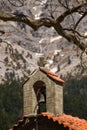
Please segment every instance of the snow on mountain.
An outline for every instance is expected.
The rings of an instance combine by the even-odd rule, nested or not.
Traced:
[[[0,82],[4,82],[8,80],[12,80],[12,79],[20,77],[19,78],[21,79],[29,75],[29,73],[33,71],[37,66],[37,56],[30,51],[25,49],[24,48],[20,46],[15,43],[14,43],[10,46],[9,46],[6,44],[2,43],[0,46]]]
[[[70,43],[66,40],[57,34],[57,32],[52,28],[41,27],[38,31],[34,31],[28,26],[22,23],[16,22],[6,22],[0,21],[0,29],[4,30],[6,33],[1,36],[0,36],[5,42],[0,43],[0,82],[6,82],[15,78],[20,78],[20,80],[26,79],[32,71],[38,67],[38,65],[37,63],[40,57],[44,58],[45,62],[46,60],[45,66],[49,68],[54,72],[60,75],[66,74],[67,72],[72,70],[72,68],[79,64],[80,60],[80,56],[79,58],[78,53],[80,54],[80,51],[77,49],[78,48],[71,43]],[[19,13],[21,12],[32,17],[34,17],[37,19],[38,19],[43,16],[45,17],[49,15],[48,14],[46,7],[49,3],[49,0],[42,0],[42,2],[39,1],[29,0],[21,10],[20,8],[16,9],[15,7],[10,11],[13,13]],[[60,15],[61,10],[63,12],[64,12],[64,9],[63,8],[59,8],[60,10],[56,15]],[[66,20],[65,22],[71,22],[67,20]],[[87,32],[85,32],[85,35],[87,35]]]

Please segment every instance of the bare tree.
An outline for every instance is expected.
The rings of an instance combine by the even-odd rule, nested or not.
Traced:
[[[8,11],[3,11],[1,8],[0,13],[0,19],[6,22],[9,21],[13,21],[22,22],[29,26],[35,31],[37,31],[40,27],[44,26],[48,28],[49,28],[53,27],[59,35],[60,35],[66,39],[70,42],[71,42],[79,47],[82,51],[87,53],[87,36],[85,32],[86,32],[87,16],[87,0],[41,0],[30,1],[24,0],[8,0],[8,2],[12,5],[10,6],[15,6],[15,8],[22,7],[27,5],[27,2],[31,2],[28,4],[32,4],[34,6],[32,7],[40,6],[38,7],[43,6],[43,8],[42,8],[45,15],[41,15],[38,19],[35,18],[35,14],[33,14],[32,10],[30,7],[28,11],[30,11],[31,12],[33,17],[32,17],[28,14],[29,15],[22,14],[24,15],[19,15],[12,13],[11,13]],[[0,32],[3,33],[2,29]],[[84,23],[86,25],[83,27]]]

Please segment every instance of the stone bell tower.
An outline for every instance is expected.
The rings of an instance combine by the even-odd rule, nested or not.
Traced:
[[[23,88],[24,104],[24,115],[35,114],[33,113],[38,114],[40,114],[42,112],[49,112],[55,114],[62,114],[63,112],[63,87],[64,81],[58,77],[55,73],[51,72],[49,69],[43,68],[42,67],[40,68],[39,69],[34,71],[26,82],[24,83]]]

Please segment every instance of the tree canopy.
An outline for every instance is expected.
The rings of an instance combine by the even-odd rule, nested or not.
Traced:
[[[0,129],[4,130],[8,130],[6,129],[11,128],[12,125],[16,122],[22,117],[23,109],[23,95],[22,84],[18,81],[15,80],[14,82],[13,80],[11,84],[0,84],[0,118],[1,116],[0,121]]]
[[[85,76],[79,79],[78,78],[77,76],[73,76],[69,75],[70,76],[66,77],[64,88],[64,111],[67,115],[68,114],[75,116],[79,116],[78,117],[87,119],[87,109],[86,111],[87,107],[87,102],[86,104],[87,96],[86,92],[87,90],[87,85],[86,87],[87,81],[87,76]]]
[[[30,27],[35,31],[36,31],[43,26],[49,28],[53,27],[59,35],[63,37],[77,46],[83,51],[81,52],[86,52],[87,54],[87,36],[86,31],[87,17],[87,0],[41,0],[35,0],[30,1],[26,0],[8,0],[6,3],[5,0],[4,0],[1,2],[0,13],[0,19],[6,22],[9,21],[13,21],[22,22],[29,26]],[[36,15],[34,11],[32,9],[30,5],[34,8],[37,6],[41,9],[43,10],[43,14],[37,18],[35,17]],[[21,9],[22,7],[22,13],[15,12],[12,11],[12,8],[14,7],[19,10],[20,10],[19,12],[21,12]],[[23,7],[25,7],[28,6],[28,10],[25,8],[24,8],[27,13],[25,14],[23,11]],[[6,33],[2,30],[0,30],[0,33]],[[5,9],[5,6],[8,6],[8,10]]]

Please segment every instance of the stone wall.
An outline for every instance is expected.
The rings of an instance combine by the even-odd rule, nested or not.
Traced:
[[[52,80],[48,77],[47,76],[47,75],[42,72],[38,70],[39,71],[36,71],[24,85],[23,87],[24,91],[24,115],[33,114],[31,113],[36,113],[35,108],[36,104],[37,106],[37,101],[36,96],[34,91],[33,86],[35,83],[35,82],[39,81],[43,81],[45,83],[46,87],[46,107],[48,112],[56,114],[61,113],[63,113],[63,90],[62,86],[60,86],[57,84]]]

